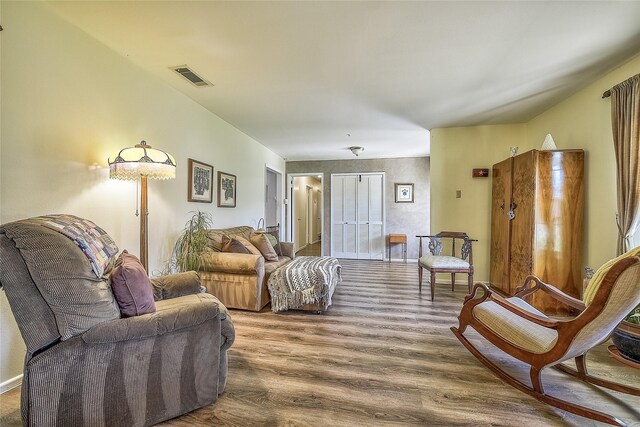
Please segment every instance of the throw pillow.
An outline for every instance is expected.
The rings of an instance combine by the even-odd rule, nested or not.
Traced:
[[[112,290],[120,310],[122,317],[131,317],[154,312],[156,311],[153,293],[153,287],[147,273],[138,258],[124,250],[119,257],[111,274],[111,282]]]
[[[257,233],[252,235],[250,240],[253,245],[258,249],[267,261],[278,261],[278,256],[274,248],[265,234],[261,233]]]
[[[234,253],[249,254],[251,253],[243,244],[236,239],[227,236],[223,236],[222,240],[223,244],[221,252]]]
[[[234,239],[238,240],[241,244],[245,246],[245,247],[251,254],[258,255],[262,256],[262,254],[259,249],[258,249],[248,240],[244,238],[239,236],[235,236]]]

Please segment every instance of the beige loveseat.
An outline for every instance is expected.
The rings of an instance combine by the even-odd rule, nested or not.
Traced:
[[[292,243],[279,242],[281,255],[277,261],[266,262],[263,256],[250,254],[229,253],[221,252],[222,246],[222,236],[226,235],[230,237],[239,236],[249,239],[254,229],[248,226],[241,226],[224,229],[214,229],[209,231],[209,246],[211,253],[207,256],[198,272],[202,283],[206,287],[207,292],[215,296],[228,308],[232,308],[259,311],[269,302],[270,298],[267,283],[270,274],[277,268],[289,262],[294,258],[293,247]]]

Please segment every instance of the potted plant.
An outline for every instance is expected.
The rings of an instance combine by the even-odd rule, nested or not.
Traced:
[[[208,236],[208,232],[212,227],[213,221],[210,213],[198,211],[196,211],[185,226],[174,246],[168,268],[170,272],[183,272],[193,270],[198,270],[205,255],[209,250],[207,246]]]
[[[613,342],[622,356],[631,361],[640,364],[640,304],[623,320],[613,333],[612,338]]]

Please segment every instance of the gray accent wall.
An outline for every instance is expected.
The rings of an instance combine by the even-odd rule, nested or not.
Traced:
[[[322,172],[324,176],[323,186],[324,220],[324,229],[322,235],[323,255],[329,255],[331,250],[331,175],[343,173],[385,172],[385,234],[406,234],[408,238],[408,259],[418,259],[418,240],[415,235],[430,233],[430,157],[419,157],[417,158],[359,159],[347,160],[301,161],[286,161],[286,173],[313,173]],[[395,183],[414,183],[414,203],[395,203]],[[402,258],[401,245],[392,246],[392,259]],[[388,246],[388,239],[385,235],[386,242]]]

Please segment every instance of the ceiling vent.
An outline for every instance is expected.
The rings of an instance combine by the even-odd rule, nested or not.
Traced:
[[[198,87],[203,87],[212,86],[214,85],[205,80],[198,75],[192,70],[185,65],[181,66],[171,67],[169,68],[173,70],[189,81],[189,82]]]

